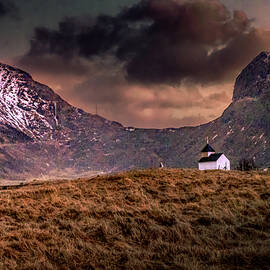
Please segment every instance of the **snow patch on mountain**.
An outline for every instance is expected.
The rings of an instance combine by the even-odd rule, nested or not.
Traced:
[[[50,100],[46,100],[43,98],[35,91],[34,82],[31,76],[27,73],[4,64],[0,64],[0,122],[17,129],[21,131],[33,139],[41,139],[46,137],[57,123],[55,123],[56,121],[54,104]],[[52,117],[53,121],[47,121],[51,119]]]

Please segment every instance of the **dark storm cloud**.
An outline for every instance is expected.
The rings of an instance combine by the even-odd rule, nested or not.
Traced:
[[[186,79],[203,83],[223,81],[229,79],[258,52],[263,49],[263,44],[256,32],[250,25],[250,21],[243,11],[235,11],[232,15],[228,9],[217,0],[200,0],[192,1],[170,0],[143,0],[137,4],[123,10],[116,16],[103,15],[91,20],[86,21],[68,18],[59,23],[59,30],[52,30],[45,28],[36,28],[29,53],[24,57],[23,61],[30,58],[54,55],[66,58],[81,57],[91,60],[97,56],[113,55],[123,64],[127,79],[134,82],[147,83],[158,83],[177,84]]]
[[[18,10],[14,3],[8,0],[1,0],[0,3],[0,17],[9,16],[18,19],[19,17]]]

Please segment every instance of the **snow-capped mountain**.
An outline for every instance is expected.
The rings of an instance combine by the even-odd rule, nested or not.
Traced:
[[[0,122],[3,124],[8,125],[24,133],[32,139],[39,139],[46,138],[52,131],[57,126],[56,107],[57,102],[61,99],[49,89],[34,81],[30,75],[25,72],[4,64],[0,64]]]

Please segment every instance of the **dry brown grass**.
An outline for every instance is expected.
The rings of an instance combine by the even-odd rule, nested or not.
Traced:
[[[175,170],[156,170],[136,171],[115,175],[55,183],[46,183],[41,186],[28,186],[15,190],[1,190],[0,195],[0,269],[204,269],[270,269],[270,174],[253,172],[248,173],[215,171],[201,172],[194,170]]]

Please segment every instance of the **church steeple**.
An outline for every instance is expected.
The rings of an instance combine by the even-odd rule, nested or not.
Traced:
[[[206,140],[206,144],[207,143],[204,148],[203,148],[201,152],[201,156],[202,158],[205,157],[209,157],[210,155],[215,153],[215,151],[209,144],[209,140],[207,136]]]

